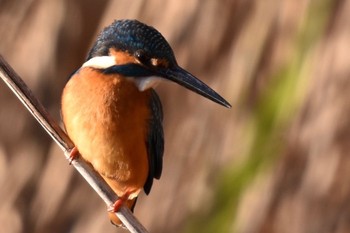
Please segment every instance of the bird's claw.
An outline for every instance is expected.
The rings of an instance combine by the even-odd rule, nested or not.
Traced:
[[[114,213],[118,212],[120,208],[124,203],[125,202],[128,200],[130,193],[131,192],[127,192],[122,196],[121,196],[111,205],[107,208],[107,211],[110,212]]]
[[[71,165],[74,160],[79,157],[79,153],[78,149],[74,146],[70,152],[68,157],[69,165]]]
[[[114,213],[118,212],[118,211],[123,204],[124,202],[125,201],[121,198],[120,198],[116,201],[106,209],[108,210],[106,211]]]

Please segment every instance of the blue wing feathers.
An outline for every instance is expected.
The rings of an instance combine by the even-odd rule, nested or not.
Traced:
[[[154,178],[158,179],[161,177],[162,169],[163,158],[164,148],[164,140],[162,123],[163,119],[163,115],[162,106],[159,98],[156,92],[152,88],[151,93],[150,103],[151,111],[151,118],[149,121],[149,126],[148,139],[146,143],[148,150],[149,168],[149,172],[147,180],[144,186],[144,190],[146,194],[149,194],[153,183]]]

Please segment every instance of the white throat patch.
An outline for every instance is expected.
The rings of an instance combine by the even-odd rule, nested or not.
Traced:
[[[133,78],[133,80],[135,84],[139,90],[140,91],[144,91],[150,88],[154,88],[162,79],[163,78],[155,76],[151,76],[149,77],[141,77]]]

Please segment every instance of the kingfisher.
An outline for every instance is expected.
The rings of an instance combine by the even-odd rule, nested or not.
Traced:
[[[164,147],[163,129],[162,125],[163,115],[161,102],[154,88],[157,83],[163,80],[170,80],[215,102],[226,107],[231,108],[230,104],[221,96],[204,83],[178,65],[173,51],[166,39],[154,28],[136,20],[116,20],[109,26],[103,29],[90,51],[84,64],[71,75],[63,90],[61,101],[61,111],[63,123],[67,133],[75,145],[71,153],[71,160],[79,156],[95,169],[119,197],[109,212],[109,216],[113,225],[122,226],[121,222],[114,214],[123,204],[133,211],[138,195],[143,190],[148,195],[151,190],[153,180],[161,178]]]

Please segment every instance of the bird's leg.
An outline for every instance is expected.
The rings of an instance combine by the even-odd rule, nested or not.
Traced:
[[[118,200],[113,203],[107,210],[108,212],[112,212],[114,213],[118,211],[123,204],[125,200],[121,199],[123,198],[118,198]]]
[[[70,166],[73,161],[74,160],[79,157],[80,154],[79,153],[78,149],[74,146],[70,152],[69,155],[68,159]]]
[[[130,193],[128,192],[126,193],[117,199],[112,205],[108,207],[107,211],[110,212],[114,213],[117,212],[124,203],[125,202],[128,200]]]

